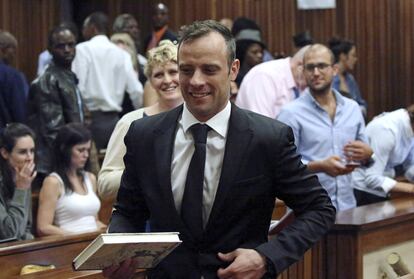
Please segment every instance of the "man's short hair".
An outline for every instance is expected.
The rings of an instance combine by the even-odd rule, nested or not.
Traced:
[[[115,18],[112,29],[114,33],[120,33],[124,32],[125,28],[129,21],[134,20],[136,21],[135,17],[130,14],[122,14],[118,16]]]
[[[75,37],[75,41],[76,41],[76,37],[72,30],[68,27],[66,26],[62,26],[60,25],[55,27],[51,30],[50,31],[48,35],[48,48],[52,48],[54,45],[55,36],[59,33],[67,30],[68,31]]]
[[[314,44],[303,47],[305,48],[307,47],[306,51],[304,53],[303,60],[303,64],[305,64],[305,60],[309,53],[314,51],[317,50],[322,49],[326,50],[329,54],[331,58],[331,60],[332,66],[335,62],[335,58],[333,53],[330,48],[325,45],[321,44]]]
[[[0,29],[0,49],[3,49],[11,47],[17,47],[17,40],[10,32],[3,30]]]
[[[95,12],[88,16],[88,17],[85,22],[86,25],[92,25],[96,28],[98,32],[106,34],[108,29],[108,18],[106,14],[102,12]]]
[[[220,33],[224,39],[227,47],[228,57],[228,64],[230,69],[231,66],[236,57],[236,45],[235,40],[228,28],[218,22],[214,20],[205,20],[203,21],[196,21],[188,25],[184,26],[180,29],[179,37],[179,41],[178,50],[182,44],[188,41],[192,41],[196,39],[200,38],[212,32]]]

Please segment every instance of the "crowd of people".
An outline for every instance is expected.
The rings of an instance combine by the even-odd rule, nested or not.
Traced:
[[[153,31],[142,45],[138,22],[131,14],[121,14],[115,20],[109,38],[108,17],[102,12],[91,13],[84,21],[82,31],[84,42],[78,44],[79,36],[73,24],[61,23],[49,32],[47,49],[39,57],[38,77],[28,85],[22,73],[10,66],[18,42],[11,33],[0,31],[0,241],[24,240],[39,236],[106,230],[113,232],[178,231],[184,243],[149,274],[153,278],[216,278],[226,278],[243,274],[252,278],[273,277],[296,260],[331,227],[336,212],[387,199],[392,191],[414,195],[413,175],[414,155],[414,105],[379,115],[366,125],[368,107],[352,74],[357,59],[355,43],[334,37],[326,44],[314,43],[308,31],[293,36],[297,52],[287,57],[273,57],[262,38],[260,27],[251,19],[222,20],[223,24],[210,20],[195,22],[181,28],[179,40],[168,26],[168,6],[159,2],[154,6]],[[296,219],[272,240],[267,241],[267,231],[276,196],[295,213]],[[132,276],[136,262],[128,260],[119,266],[112,266],[104,270],[104,275],[111,278]],[[101,200],[115,201],[111,224],[105,224],[98,219]],[[31,191],[39,192],[38,216],[32,216]],[[402,166],[405,182],[396,179],[398,166]],[[101,167],[99,154],[105,154]],[[31,224],[36,221],[36,232]]]

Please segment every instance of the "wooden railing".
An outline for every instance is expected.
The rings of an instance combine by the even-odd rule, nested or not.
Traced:
[[[55,236],[51,236],[43,237],[32,240],[28,240],[11,243],[5,243],[0,245],[0,278],[8,278],[19,275],[22,267],[29,264],[44,265],[53,265],[59,269],[71,270],[72,261],[100,232],[92,232],[77,235]]]

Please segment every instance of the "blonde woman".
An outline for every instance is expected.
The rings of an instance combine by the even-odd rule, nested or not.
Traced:
[[[153,49],[148,52],[148,61],[145,69],[145,73],[151,85],[154,89],[158,97],[158,101],[150,106],[139,109],[124,115],[117,124],[111,136],[104,161],[98,177],[98,192],[100,197],[104,199],[113,199],[116,195],[119,188],[122,173],[125,167],[123,161],[126,150],[123,139],[127,132],[131,123],[137,119],[153,115],[175,108],[183,102],[179,85],[177,57],[177,46],[170,41],[165,40],[160,42],[159,46]]]

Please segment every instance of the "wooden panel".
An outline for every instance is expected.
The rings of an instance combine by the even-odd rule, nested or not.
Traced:
[[[94,232],[92,233],[88,233],[76,235],[58,236],[52,236],[44,237],[33,240],[22,241],[5,244],[0,244],[0,270],[2,270],[2,276],[8,277],[11,276],[18,275],[22,267],[28,264],[49,265],[53,264],[57,267],[71,266],[72,261],[100,232]]]
[[[322,276],[316,278],[327,278],[346,279],[350,278],[359,279],[363,279],[363,255],[367,253],[380,249],[384,247],[414,239],[414,216],[413,201],[409,198],[404,198],[365,206],[343,211],[337,213],[335,225],[328,234],[326,238],[326,261],[322,261],[326,266],[326,277]]]
[[[15,36],[18,41],[17,57],[14,65],[20,70],[25,73],[29,82],[35,77],[37,66],[37,58],[41,51],[45,49],[47,45],[47,34],[49,29],[59,22],[59,1],[49,0],[38,0],[34,1],[18,0],[2,0],[0,3],[0,28],[9,31]]]
[[[355,70],[355,76],[359,84],[363,97],[368,101],[368,114],[369,118],[383,111],[388,111],[414,103],[414,80],[410,77],[414,75],[414,56],[413,52],[414,38],[414,1],[410,0],[337,0],[337,8],[325,10],[297,10],[296,0],[167,0],[163,2],[170,7],[170,28],[176,31],[183,25],[198,19],[219,19],[224,17],[235,18],[239,16],[246,16],[255,20],[261,25],[264,38],[271,52],[291,54],[293,50],[292,37],[295,33],[308,30],[312,33],[316,41],[324,43],[334,35],[343,36],[355,41],[358,49],[359,61]],[[46,48],[47,30],[60,21],[60,1],[48,0],[1,0],[0,5],[0,28],[8,30],[15,34],[20,43],[16,65],[31,80],[35,77],[37,58],[40,52]],[[107,13],[112,21],[118,13],[130,13],[137,17],[142,31],[143,40],[151,31],[151,7],[157,0],[110,0],[100,1],[94,0],[82,1],[66,0],[73,5],[73,14],[78,24],[92,11],[99,10]]]

